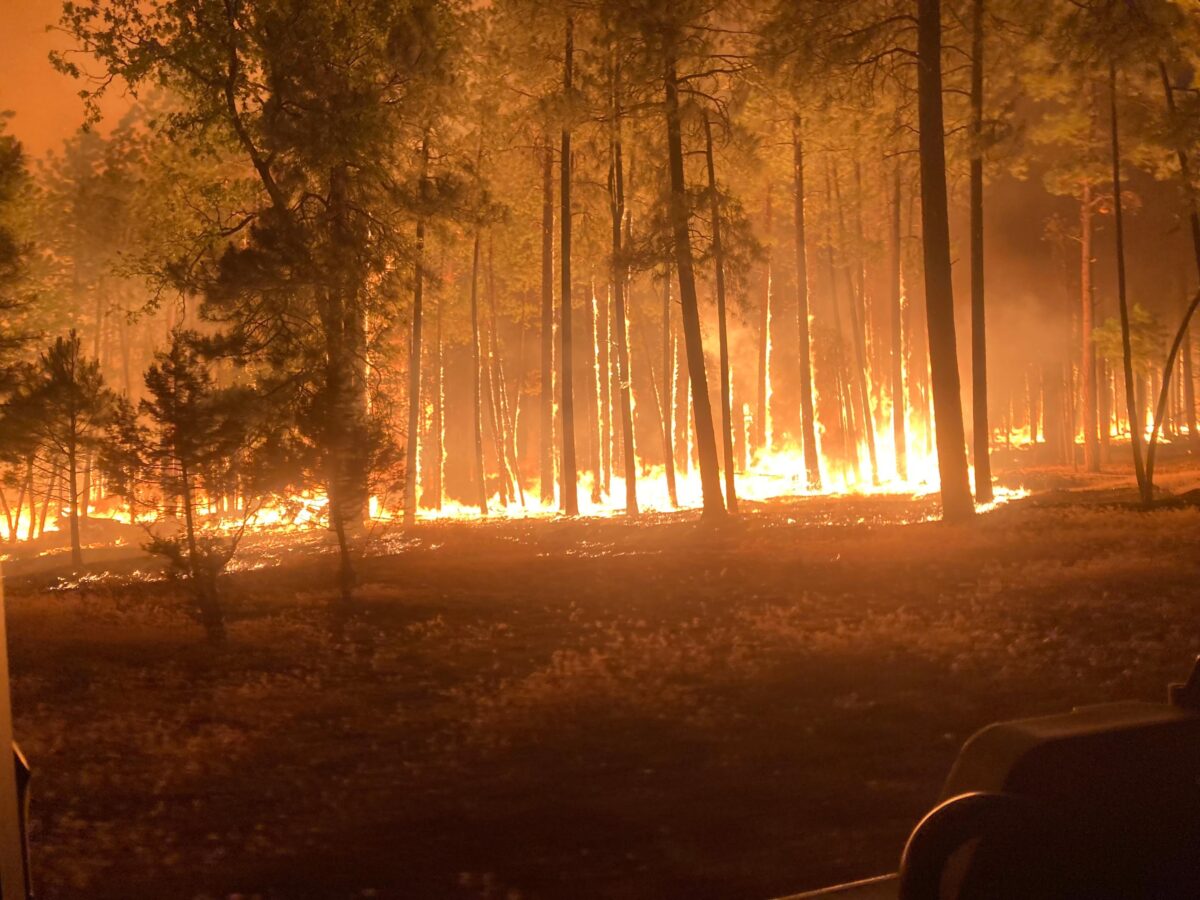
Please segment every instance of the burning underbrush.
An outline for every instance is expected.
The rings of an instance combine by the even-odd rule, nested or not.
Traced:
[[[1195,649],[1197,559],[1193,547],[1200,511],[1187,505],[1146,513],[1101,494],[1022,499],[960,528],[922,521],[937,501],[914,497],[804,498],[755,506],[724,529],[697,527],[697,513],[650,515],[643,520],[448,522],[383,533],[361,560],[355,612],[336,630],[327,613],[337,594],[325,535],[248,536],[245,567],[226,576],[230,639],[223,650],[203,644],[172,583],[155,580],[137,553],[51,592],[52,572],[30,569],[10,580],[17,728],[37,774],[33,836],[40,894],[50,900],[139,896],[422,897],[426,898],[774,895],[891,866],[904,832],[933,797],[957,744],[987,720],[1125,696],[1154,696]],[[1196,476],[1178,470],[1180,489]]]

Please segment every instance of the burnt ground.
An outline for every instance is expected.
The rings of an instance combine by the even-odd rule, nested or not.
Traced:
[[[1094,478],[1043,468],[1009,476],[1036,491],[961,527],[922,521],[937,510],[928,498],[818,498],[759,504],[722,530],[700,525],[692,513],[650,519],[434,524],[377,535],[361,565],[359,609],[340,636],[330,626],[334,560],[321,536],[255,539],[226,585],[231,618],[229,647],[209,649],[171,584],[141,579],[148,564],[127,547],[92,551],[89,579],[66,578],[59,553],[7,561],[17,734],[36,770],[32,839],[40,898],[497,898],[762,898],[893,869],[907,831],[933,800],[961,741],[989,721],[1119,698],[1160,698],[1200,648],[1200,508],[1185,502],[1147,513],[1134,507],[1126,474]],[[1163,476],[1176,495],[1200,483],[1200,474],[1177,459]]]

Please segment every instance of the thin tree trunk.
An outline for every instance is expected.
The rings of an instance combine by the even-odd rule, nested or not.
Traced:
[[[663,385],[660,410],[662,425],[664,464],[670,502],[675,507],[679,506],[677,487],[672,428],[672,422],[674,402],[674,349],[671,324],[671,285],[670,268],[664,271],[662,332],[663,336]]]
[[[1193,371],[1192,348],[1190,338],[1190,328],[1184,330],[1183,343],[1181,348],[1182,360],[1184,421],[1188,430],[1189,442],[1194,451],[1200,445],[1200,437],[1197,433],[1195,382]]]
[[[494,243],[493,233],[489,228],[489,244],[487,254],[487,278],[488,324],[485,363],[487,380],[490,422],[495,446],[494,450],[500,475],[501,495],[502,503],[506,505],[515,498],[513,475],[508,456],[509,438],[509,423],[506,406],[504,372],[499,343],[499,333],[495,294]]]
[[[442,298],[439,293],[435,322],[435,330],[433,354],[433,366],[434,382],[432,386],[433,402],[432,420],[430,429],[433,437],[433,463],[430,467],[430,479],[429,492],[434,510],[440,511],[443,505],[444,465],[444,390],[443,386],[444,368],[442,342]]]
[[[611,276],[613,288],[613,328],[616,340],[618,397],[620,413],[621,439],[627,515],[636,517],[639,513],[637,493],[637,474],[631,384],[630,361],[626,304],[626,288],[629,275],[623,254],[622,227],[628,228],[622,156],[620,85],[620,68],[614,63],[613,76],[613,101],[611,135],[610,197],[612,225]]]
[[[571,129],[565,126],[561,133],[560,189],[561,203],[560,267],[561,273],[560,368],[562,431],[561,478],[561,504],[566,515],[575,516],[579,514],[574,419],[571,287]],[[571,96],[573,89],[573,17],[568,15],[566,21],[563,83],[565,96]]]
[[[688,380],[688,364],[685,341],[680,338],[680,326],[675,326],[672,333],[674,360],[673,376],[675,464],[678,471],[687,476],[691,470],[691,457],[689,443],[691,436],[688,408],[690,396]]]
[[[861,281],[856,283],[847,257],[843,262],[843,269],[847,286],[855,369],[852,389],[857,394],[859,415],[863,433],[863,439],[867,446],[873,484],[878,485],[880,481],[878,467],[873,416],[868,380],[865,327],[865,306]],[[834,194],[838,211],[839,235],[842,247],[848,244],[844,218],[844,210],[837,167],[833,164]]]
[[[771,184],[768,180],[765,205],[765,259],[762,298],[760,310],[757,348],[758,352],[757,387],[754,423],[754,446],[761,450],[768,450],[771,439],[771,429],[768,419],[768,411],[770,383],[770,334],[772,278],[773,216]]]
[[[594,278],[589,278],[589,291],[584,303],[586,317],[587,343],[583,361],[587,375],[586,379],[588,424],[588,466],[592,473],[591,502],[598,505],[602,499],[602,482],[603,472],[600,389],[601,379],[598,372],[596,296]]]
[[[687,203],[677,80],[673,47],[669,48],[664,69],[664,89],[670,187],[670,214],[680,296],[681,314],[692,398],[692,408],[699,460],[704,515],[708,517],[724,517],[725,509],[721,492],[721,480],[708,389],[694,272]]]
[[[73,443],[68,449],[67,457],[69,498],[68,502],[72,565],[78,569],[82,564],[82,556],[79,515],[78,510],[79,487],[78,482],[78,458],[76,449]]]
[[[908,479],[905,411],[906,407],[904,379],[903,346],[901,211],[901,179],[900,164],[896,163],[893,175],[890,241],[891,337],[891,352],[890,363],[894,454],[897,477],[904,482]]]
[[[406,452],[404,522],[411,525],[415,520],[417,506],[418,480],[419,438],[422,408],[421,397],[421,367],[422,345],[425,220],[423,206],[426,190],[426,173],[429,155],[429,134],[427,129],[422,139],[421,154],[421,169],[418,187],[422,209],[418,213],[416,228],[416,257],[414,265],[413,306],[409,362],[409,408]]]
[[[733,451],[731,380],[726,312],[726,295],[723,248],[721,237],[720,204],[715,172],[711,124],[707,113],[704,119],[706,146],[706,158],[712,222],[712,250],[714,259],[719,341],[719,353],[722,443],[724,460],[725,499],[729,512],[737,513],[735,466]]]
[[[603,494],[611,494],[613,433],[612,412],[610,342],[609,328],[610,324],[611,284],[605,292],[597,295],[594,321],[596,336],[596,362],[598,398],[600,408],[599,425],[600,436],[599,449],[601,476],[599,480],[599,487]]]
[[[553,333],[554,329],[553,288],[553,152],[548,141],[544,149],[543,174],[541,249],[542,278],[541,282],[540,433],[540,494],[542,505],[552,505],[554,501],[554,372]]]
[[[948,522],[971,518],[974,510],[968,475],[957,356],[951,271],[942,98],[941,45],[941,0],[918,0],[918,89],[923,238],[930,362],[943,516]]]
[[[990,503],[994,500],[990,462],[991,431],[988,419],[987,350],[984,269],[983,170],[984,50],[984,26],[985,0],[974,0],[972,39],[971,126],[973,144],[970,166],[971,295],[972,385],[973,438],[975,477],[975,501],[982,504]]]
[[[1092,276],[1093,201],[1091,183],[1084,181],[1080,207],[1081,251],[1080,265],[1081,279],[1081,363],[1080,376],[1082,391],[1082,418],[1085,468],[1090,472],[1099,472],[1100,466],[1097,427],[1097,403],[1096,352],[1093,334],[1095,309]]]
[[[792,121],[794,225],[794,237],[797,301],[798,362],[799,369],[801,426],[807,483],[809,490],[819,491],[822,487],[819,454],[816,438],[816,431],[811,348],[806,230],[803,140],[801,136],[801,119],[797,113]]]
[[[488,516],[488,495],[484,462],[483,441],[482,376],[481,341],[478,302],[478,273],[480,257],[480,229],[477,225],[474,232],[470,293],[470,315],[472,336],[473,390],[473,412],[474,464],[477,486],[477,501],[481,515]]]
[[[1109,73],[1110,124],[1113,199],[1117,271],[1118,302],[1121,328],[1124,375],[1134,468],[1137,482],[1143,501],[1149,503],[1152,499],[1152,483],[1147,480],[1147,470],[1144,466],[1142,448],[1143,435],[1134,374],[1126,280],[1121,182],[1119,128],[1116,97],[1117,75],[1115,64],[1110,64]]]

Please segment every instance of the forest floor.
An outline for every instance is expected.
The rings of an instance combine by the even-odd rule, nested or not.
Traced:
[[[1200,485],[1200,466],[1166,460],[1162,483],[1181,501],[1150,513],[1136,509],[1128,471],[1090,477],[1065,469],[1009,470],[1003,477],[1034,492],[959,527],[930,522],[934,500],[898,497],[808,498],[756,505],[721,530],[701,525],[694,514],[611,520],[438,523],[381,535],[361,563],[360,607],[340,637],[328,626],[335,559],[322,537],[255,540],[226,586],[231,616],[229,647],[208,648],[170,583],[143,579],[144,558],[93,548],[88,578],[66,578],[60,554],[7,560],[17,734],[35,770],[32,837],[37,895],[44,900],[196,900],[200,898],[717,898],[763,898],[892,870],[908,830],[932,802],[962,741],[993,720],[1124,698],[1160,699],[1200,648],[1200,509],[1186,492]]]

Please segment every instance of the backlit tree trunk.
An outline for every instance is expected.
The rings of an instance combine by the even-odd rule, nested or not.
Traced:
[[[754,423],[754,447],[767,451],[771,438],[771,429],[768,422],[769,385],[770,381],[770,336],[772,277],[773,220],[771,186],[768,181],[765,208],[765,260],[757,346],[758,361]]]
[[[670,502],[675,508],[679,505],[677,489],[672,422],[675,392],[674,381],[675,357],[671,323],[671,281],[669,267],[664,273],[662,332],[663,336],[661,410],[664,464]]]
[[[676,65],[672,49],[668,48],[663,77],[670,186],[670,215],[680,295],[681,316],[691,389],[693,418],[699,459],[704,515],[711,517],[724,516],[725,509],[721,493],[720,475],[706,374],[693,262],[687,203]]]
[[[409,361],[409,403],[406,451],[404,520],[406,524],[412,524],[415,520],[417,504],[418,480],[419,439],[422,408],[421,385],[421,368],[422,348],[425,218],[422,210],[418,215],[416,230],[416,256],[414,268],[413,304]],[[422,141],[421,156],[421,170],[418,189],[424,201],[426,173],[429,152],[427,132]]]
[[[553,338],[554,325],[553,292],[553,152],[548,141],[544,149],[543,162],[541,250],[540,417],[540,494],[543,505],[551,505],[554,501],[554,393]]]
[[[615,336],[617,360],[616,368],[621,434],[622,468],[625,485],[627,515],[636,516],[639,512],[637,493],[637,475],[631,385],[631,379],[626,302],[626,290],[628,279],[628,269],[623,258],[622,229],[628,227],[625,203],[625,189],[622,156],[620,86],[620,69],[614,65],[613,80],[613,107],[610,151],[611,157],[609,180],[612,227],[611,266],[611,277],[613,288],[613,329]]]
[[[1091,472],[1099,472],[1100,466],[1097,426],[1097,404],[1098,394],[1096,372],[1096,350],[1093,336],[1095,304],[1092,279],[1093,198],[1091,184],[1085,180],[1082,189],[1080,215],[1081,253],[1080,264],[1081,280],[1081,359],[1080,376],[1082,396],[1082,419],[1085,468]]]
[[[890,238],[890,291],[891,295],[890,364],[894,453],[897,475],[902,480],[908,479],[905,411],[906,407],[905,398],[903,350],[901,211],[901,176],[899,163],[896,163],[893,175]]]
[[[971,122],[973,145],[970,166],[971,303],[973,448],[974,452],[976,502],[983,504],[993,502],[993,493],[990,462],[991,431],[988,418],[987,351],[984,270],[983,169],[984,45],[984,22],[985,0],[974,0],[972,39]]]
[[[1119,128],[1116,95],[1117,76],[1115,64],[1109,65],[1110,122],[1113,204],[1114,212],[1118,303],[1121,329],[1124,378],[1135,475],[1144,503],[1152,500],[1152,488],[1147,480],[1142,451],[1143,433],[1134,372],[1126,281],[1120,159]]]
[[[711,124],[706,114],[704,122],[706,145],[706,158],[712,222],[712,250],[714,259],[719,341],[720,392],[721,398],[721,424],[725,482],[725,498],[729,512],[737,512],[735,466],[733,452],[733,432],[729,352],[726,313],[726,301],[723,248],[721,239],[720,204],[714,162]]]
[[[480,229],[476,225],[473,242],[470,294],[470,314],[472,338],[472,365],[474,464],[477,493],[477,501],[481,515],[488,516],[488,497],[483,446],[482,369],[481,339],[479,318],[478,289],[480,254]]]
[[[821,490],[822,483],[816,433],[811,347],[805,204],[804,159],[800,116],[795,115],[792,122],[794,225],[794,237],[797,301],[798,362],[799,370],[801,426],[807,483],[809,490]]]
[[[560,328],[560,369],[562,432],[561,473],[561,502],[563,511],[571,517],[579,514],[578,502],[573,381],[571,254],[571,129],[565,126],[561,133],[560,187],[561,207],[560,214],[561,228],[560,239],[561,299]],[[573,18],[569,15],[566,21],[564,67],[564,93],[569,98],[573,89]]]
[[[950,251],[942,99],[940,0],[918,0],[918,105],[924,263],[930,364],[943,516],[948,522],[970,518],[974,512],[967,467],[957,355]]]

